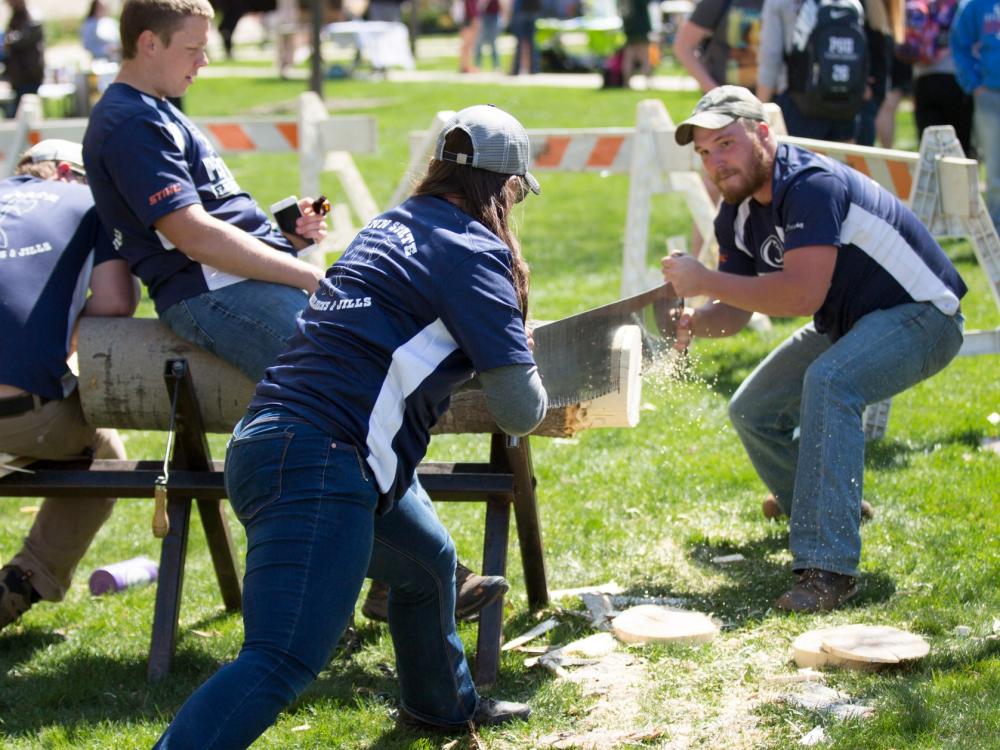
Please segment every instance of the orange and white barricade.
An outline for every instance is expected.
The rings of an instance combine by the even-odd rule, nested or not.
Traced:
[[[351,157],[351,153],[374,153],[376,146],[375,118],[367,116],[330,116],[315,92],[306,92],[299,96],[297,117],[230,118],[191,118],[219,154],[294,153],[299,157],[301,195],[320,195],[320,180],[324,173],[332,173],[338,178],[348,204],[334,202],[333,227],[325,249],[343,248],[343,237],[354,237],[351,209],[362,226],[378,213],[377,206]],[[27,148],[43,139],[60,138],[80,142],[89,121],[85,118],[44,120],[38,97],[26,96],[22,100],[16,120],[0,123],[0,156],[3,162],[3,175],[11,174],[21,153]]]

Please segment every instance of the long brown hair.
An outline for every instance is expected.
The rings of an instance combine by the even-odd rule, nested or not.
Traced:
[[[427,173],[414,189],[413,196],[427,195],[459,198],[462,210],[480,222],[501,239],[512,252],[512,280],[523,317],[527,319],[530,270],[521,253],[519,243],[510,225],[510,217],[513,207],[520,197],[509,175],[440,160],[431,159]],[[456,128],[446,136],[445,149],[450,152],[472,155],[473,151],[471,140],[466,132]]]

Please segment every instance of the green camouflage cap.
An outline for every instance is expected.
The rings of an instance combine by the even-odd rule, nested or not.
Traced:
[[[681,123],[675,131],[675,140],[680,145],[685,145],[693,141],[693,131],[696,126],[713,130],[726,127],[740,117],[766,122],[763,104],[754,94],[744,87],[731,85],[723,85],[709,91],[699,100],[692,115]]]

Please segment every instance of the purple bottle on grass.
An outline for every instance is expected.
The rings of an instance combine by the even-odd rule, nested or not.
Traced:
[[[158,563],[143,556],[139,556],[128,560],[107,565],[94,571],[89,580],[89,587],[92,594],[96,596],[109,593],[116,593],[133,586],[146,584],[156,581],[158,574]]]

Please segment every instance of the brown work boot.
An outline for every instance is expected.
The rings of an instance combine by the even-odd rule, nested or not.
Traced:
[[[778,503],[774,495],[769,493],[762,502],[762,514],[769,520],[777,520],[786,514]],[[874,507],[867,501],[861,500],[861,521],[865,522],[873,519],[875,515]]]
[[[811,613],[836,609],[857,593],[858,589],[855,577],[817,569],[811,568],[801,571],[797,583],[774,602],[775,608],[788,612]]]
[[[480,576],[459,562],[456,567],[456,596],[455,615],[457,620],[474,620],[483,608],[495,601],[507,591],[510,586],[502,576]],[[388,620],[388,586],[381,581],[373,580],[370,586],[368,594],[362,606],[362,614],[369,619],[385,622]]]
[[[29,582],[31,574],[14,565],[7,565],[0,569],[0,630],[15,621],[35,603],[40,599],[40,595],[34,589]]]
[[[505,594],[509,588],[509,584],[503,576],[486,576],[478,575],[460,563],[456,567],[456,600],[455,615],[457,620],[473,620],[477,618],[481,610],[494,602]]]

